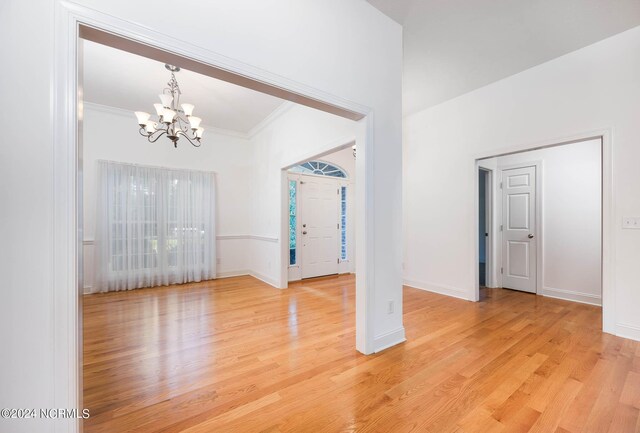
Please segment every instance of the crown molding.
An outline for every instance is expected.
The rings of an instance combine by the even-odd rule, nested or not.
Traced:
[[[249,139],[253,138],[260,132],[277,119],[297,105],[294,103],[289,101],[285,101],[280,105],[265,118],[261,121],[255,126],[248,131],[247,135]]]
[[[130,118],[136,120],[132,110],[90,102],[88,101],[83,101],[83,108],[119,116]],[[248,140],[250,138],[249,134],[243,132],[210,126],[211,125],[201,124],[205,128],[205,132],[234,137]]]
[[[202,125],[207,132],[244,139],[248,140],[252,138],[280,117],[297,105],[289,101],[285,101],[280,105],[266,117],[246,133],[212,126],[205,124]],[[132,110],[87,101],[83,101],[83,107],[92,110],[135,119]]]

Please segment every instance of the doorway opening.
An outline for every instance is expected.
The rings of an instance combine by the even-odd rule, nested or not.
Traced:
[[[287,196],[282,199],[287,207],[283,223],[288,224],[289,244],[282,247],[288,248],[287,274],[289,282],[304,279],[337,274],[355,273],[355,221],[354,217],[355,173],[356,168],[354,144],[346,143],[321,156],[310,158],[286,169]]]
[[[491,220],[492,215],[491,210],[491,203],[492,195],[491,182],[493,171],[481,167],[478,171],[478,181],[479,191],[478,196],[479,200],[478,215],[478,242],[479,246],[478,253],[478,284],[482,287],[491,286],[490,274],[487,276],[487,269],[491,267],[491,243],[489,239],[492,233]]]
[[[155,41],[154,36],[144,28],[132,26],[125,29],[119,27],[108,17],[84,11],[79,7],[72,12],[65,10],[65,25],[60,31],[60,53],[57,66],[58,78],[56,82],[56,125],[61,125],[56,131],[56,168],[59,181],[56,185],[58,221],[56,236],[62,252],[58,258],[66,265],[57,267],[56,280],[60,293],[61,314],[66,315],[68,325],[56,330],[59,358],[68,362],[70,375],[62,381],[61,394],[69,395],[66,407],[82,407],[82,365],[83,339],[82,294],[84,289],[83,248],[90,243],[83,239],[83,100],[82,40],[87,40],[182,68],[258,91],[357,122],[362,131],[360,142],[364,152],[370,145],[367,135],[372,126],[368,108],[355,105],[288,80],[258,73],[240,65],[226,63],[214,55],[166,37],[155,46],[149,45],[149,41]],[[367,311],[360,311],[356,320],[357,349],[364,353],[371,353],[373,341]],[[371,290],[362,279],[356,289],[357,305],[365,304],[366,291]],[[362,195],[369,179],[362,170]],[[80,422],[74,422],[69,431],[80,430]],[[278,231],[275,238],[276,245],[283,238]],[[357,216],[364,220],[368,218],[364,210]],[[354,241],[363,243],[368,232]],[[371,164],[365,160],[363,166]]]
[[[603,304],[603,137],[598,137],[484,158],[477,161],[478,191],[478,264],[482,263],[482,254],[486,253],[486,278],[483,286],[479,266],[477,299],[481,299],[480,287],[509,289],[599,306]],[[481,235],[485,227],[487,228],[484,243]]]

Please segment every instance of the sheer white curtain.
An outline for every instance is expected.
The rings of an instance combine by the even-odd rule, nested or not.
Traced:
[[[99,160],[96,226],[96,279],[94,291],[100,292],[124,290],[214,279],[216,274],[215,209],[215,179],[213,173],[142,166]]]

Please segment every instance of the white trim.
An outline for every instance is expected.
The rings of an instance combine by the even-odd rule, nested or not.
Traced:
[[[468,291],[460,288],[427,282],[423,282],[406,278],[402,281],[404,285],[412,288],[423,290],[434,293],[453,297],[458,298],[464,300],[473,300],[468,298]]]
[[[359,129],[355,142],[359,150],[356,159],[356,173],[355,180],[358,186],[356,193],[354,210],[355,220],[356,270],[356,318],[355,322],[356,330],[356,349],[364,354],[374,353],[375,348],[374,340],[375,332],[375,324],[373,320],[375,313],[375,264],[376,257],[375,238],[375,214],[370,210],[375,209],[374,178],[375,173],[374,164],[374,148],[373,144],[375,115],[371,111],[359,124]],[[402,324],[402,289],[400,289],[400,298],[396,304],[396,312],[399,316]]]
[[[616,333],[615,325],[616,319],[615,269],[616,257],[616,220],[614,216],[615,210],[615,197],[613,169],[614,169],[613,148],[613,132],[605,129],[600,135],[602,142],[602,235],[602,298],[603,332]]]
[[[402,327],[397,329],[375,337],[374,342],[374,353],[378,353],[386,349],[406,341],[405,330],[406,328]]]
[[[246,240],[250,239],[250,235],[217,235],[215,239],[221,241],[228,240]]]
[[[104,32],[167,52],[206,65],[246,78],[274,89],[282,90],[291,97],[301,96],[304,100],[317,101],[325,104],[327,109],[335,108],[345,115],[352,114],[358,115],[361,120],[372,112],[371,108],[315,88],[263,69],[217,53],[207,49],[140,25],[66,0],[57,0],[62,8],[74,25],[82,24],[102,32]],[[74,47],[71,53],[76,52]]]
[[[255,136],[272,123],[295,106],[294,102],[285,101],[274,110],[266,117],[256,125],[249,130],[245,135],[250,139],[254,138]]]
[[[615,335],[625,338],[631,339],[636,341],[640,341],[640,327],[635,326],[621,323],[616,323]]]
[[[272,236],[255,235],[243,234],[237,235],[220,235],[216,236],[216,240],[256,240],[270,242],[278,242],[278,237]]]
[[[81,270],[78,265],[82,251],[78,234],[78,193],[77,184],[80,138],[77,133],[79,121],[78,110],[80,105],[78,99],[78,34],[77,21],[63,5],[56,3],[55,8],[54,47],[52,79],[52,104],[51,109],[53,168],[52,192],[53,196],[53,245],[51,253],[53,260],[53,276],[50,290],[54,305],[51,326],[54,352],[53,367],[53,407],[70,408],[82,408],[82,328],[81,297],[83,283],[79,280]],[[57,433],[72,433],[81,431],[80,420],[64,419],[53,424],[53,431]]]
[[[83,104],[84,109],[88,108],[91,110],[133,119],[132,122],[134,132],[138,126],[135,122],[135,116],[133,115],[133,111],[119,107],[109,106],[92,102],[84,101]],[[213,126],[205,124],[202,124],[206,132],[221,135],[244,139],[247,140],[251,137],[247,133]]]
[[[288,175],[301,175],[314,177],[329,178],[340,180],[344,182],[349,182],[350,178],[350,174],[344,169],[339,165],[333,162],[327,161],[321,158],[317,159],[313,159],[306,161],[302,162],[287,169]],[[344,177],[332,176],[323,174],[319,174],[303,172],[289,171],[308,162],[316,162],[329,165],[339,170],[346,175]]]
[[[611,134],[610,128],[602,128],[572,135],[560,137],[553,139],[542,140],[538,142],[533,142],[498,148],[491,150],[486,150],[472,156],[473,160],[480,160],[503,156],[535,150],[552,147],[595,139]]]
[[[310,160],[317,160],[327,155],[344,149],[353,146],[356,142],[356,137],[351,135],[339,138],[325,144],[319,149],[313,151],[309,151],[289,159],[289,161],[282,165],[281,169],[285,171],[292,167]]]
[[[602,304],[601,296],[591,294],[587,294],[575,291],[570,290],[560,289],[543,286],[538,294],[548,297],[587,304],[597,306],[601,306]]]
[[[278,243],[279,239],[278,237],[274,236],[269,236],[253,235],[249,235],[249,239],[261,241],[276,243]]]
[[[224,279],[233,277],[246,276],[251,275],[251,271],[246,269],[242,270],[236,270],[220,272],[217,272],[216,277],[211,281],[218,279]],[[84,285],[84,295],[89,295],[94,293],[91,293],[92,285]],[[202,281],[206,282],[207,280]]]
[[[276,288],[280,288],[277,281],[271,277],[268,276],[263,274],[256,271],[251,271],[250,270],[249,275],[266,283]]]
[[[216,279],[222,279],[234,277],[245,276],[251,275],[251,271],[247,269],[242,269],[244,270],[234,270],[230,271],[218,272],[216,275]]]
[[[272,242],[277,242],[278,238],[271,236],[265,236],[242,234],[235,235],[217,235],[215,240],[244,240],[251,239],[262,240]],[[95,245],[95,239],[83,239],[83,245]]]

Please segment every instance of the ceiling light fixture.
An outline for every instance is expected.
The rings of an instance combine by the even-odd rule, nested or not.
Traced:
[[[175,73],[180,71],[179,67],[167,64],[164,67],[172,73],[168,85],[159,96],[161,103],[153,104],[158,117],[157,121],[153,120],[150,114],[145,112],[135,112],[140,128],[139,132],[142,136],[147,137],[148,141],[152,143],[158,140],[161,136],[166,135],[173,143],[176,148],[178,140],[184,136],[194,147],[201,147],[201,140],[204,130],[200,125],[202,119],[193,115],[194,105],[190,104],[180,104],[180,99],[181,91],[175,77]]]

